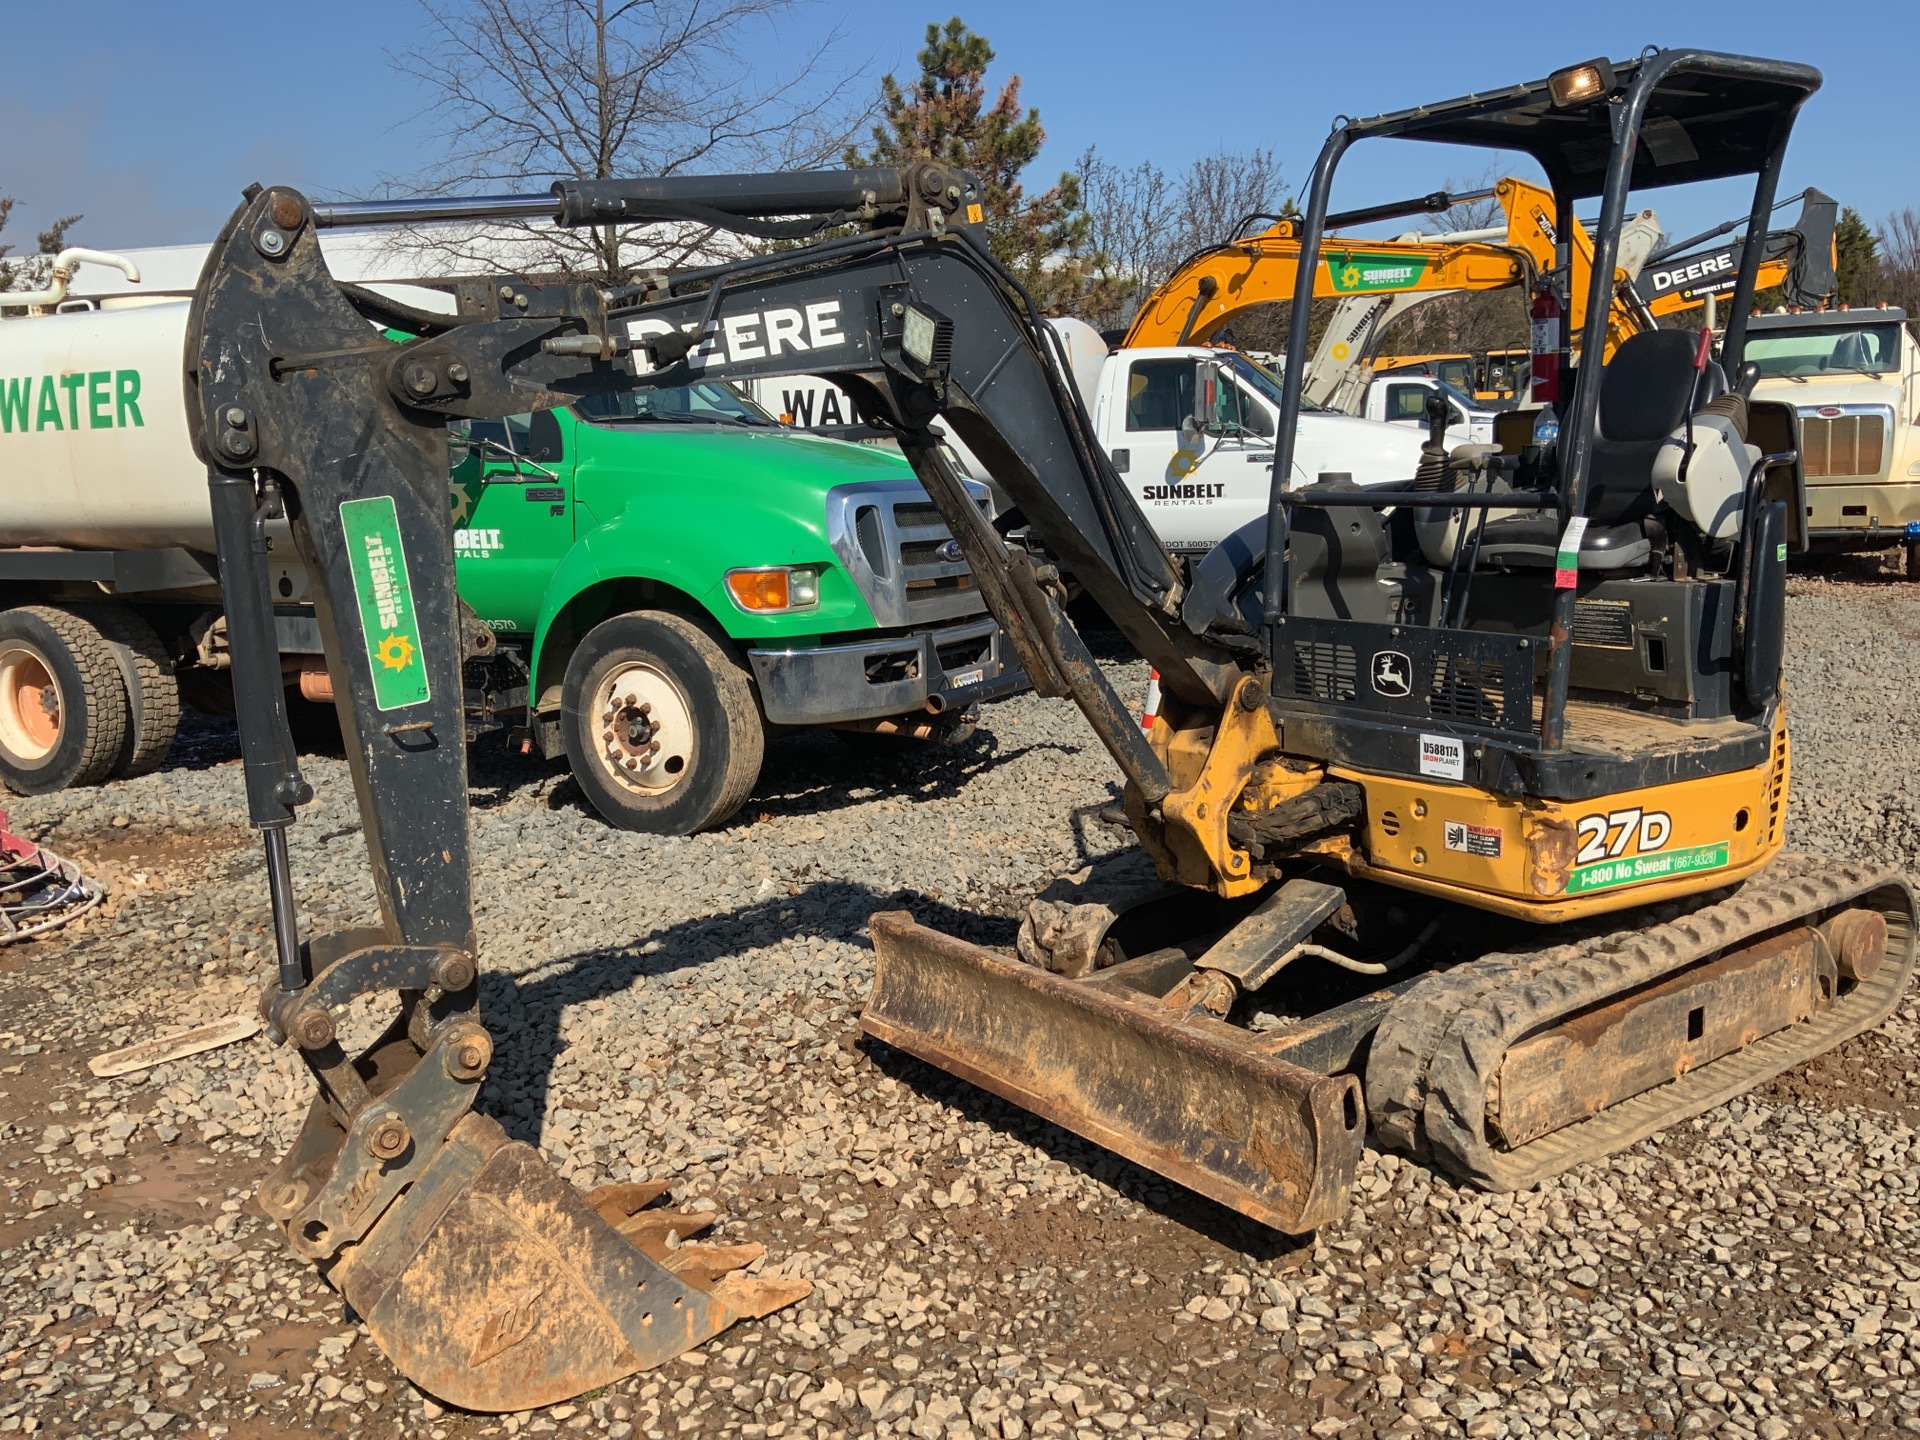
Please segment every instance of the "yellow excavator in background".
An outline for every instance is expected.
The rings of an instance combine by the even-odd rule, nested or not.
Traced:
[[[1703,308],[1708,328],[1717,328],[1717,303],[1731,292],[1742,241],[1705,249],[1697,248],[1732,229],[1731,223],[1658,249],[1644,261],[1634,258],[1632,286],[1652,320],[1664,323]],[[1422,293],[1371,324],[1370,345],[1352,355],[1356,366],[1370,361],[1373,374],[1419,374],[1432,376],[1489,405],[1518,402],[1526,397],[1530,352],[1525,346],[1414,355],[1373,354],[1387,329],[1387,321],[1438,295]],[[1755,290],[1784,289],[1786,301],[1813,310],[1837,291],[1836,201],[1814,188],[1801,193],[1802,210],[1793,228],[1767,233]],[[1345,305],[1331,326],[1353,329],[1353,319],[1368,310]]]
[[[1459,196],[1439,192],[1412,202],[1345,212],[1328,218],[1331,228],[1348,228],[1411,213],[1438,211],[1490,193],[1506,215],[1504,239],[1473,231],[1470,237],[1363,240],[1327,235],[1314,276],[1315,299],[1340,299],[1360,295],[1440,294],[1533,286],[1539,276],[1556,270],[1556,205],[1550,190],[1509,176],[1485,192]],[[1123,347],[1206,343],[1244,312],[1258,305],[1287,303],[1294,292],[1301,249],[1299,220],[1283,217],[1263,231],[1206,249],[1187,260],[1141,304],[1121,343]],[[1651,327],[1625,286],[1658,239],[1657,224],[1641,227],[1643,251],[1620,255],[1609,332],[1609,351],[1628,335]],[[1593,259],[1592,239],[1577,221],[1571,229],[1572,326],[1583,329],[1587,271]]]
[[[1340,300],[1306,380],[1309,402],[1355,413],[1372,372],[1428,373],[1483,401],[1512,401],[1526,393],[1527,350],[1374,358],[1389,323],[1421,304],[1454,293],[1543,287],[1543,277],[1555,276],[1556,304],[1571,304],[1571,330],[1581,332],[1594,243],[1584,224],[1572,219],[1564,258],[1557,253],[1557,208],[1552,191],[1517,177],[1505,177],[1486,192],[1460,196],[1439,192],[1407,203],[1346,212],[1329,218],[1331,228],[1353,227],[1413,213],[1432,213],[1490,195],[1505,214],[1504,234],[1476,230],[1453,237],[1406,236],[1381,241],[1328,237],[1314,275],[1314,298]],[[1286,303],[1295,290],[1300,252],[1298,219],[1282,217],[1265,230],[1202,251],[1187,260],[1140,305],[1121,342],[1123,347],[1206,343],[1256,306]],[[1658,217],[1646,209],[1628,220],[1619,241],[1604,358],[1610,358],[1624,340],[1729,288],[1738,268],[1739,242],[1701,253],[1692,249],[1716,231],[1662,248]],[[1756,286],[1790,286],[1801,303],[1812,305],[1833,292],[1833,201],[1808,190],[1799,226],[1768,235]]]

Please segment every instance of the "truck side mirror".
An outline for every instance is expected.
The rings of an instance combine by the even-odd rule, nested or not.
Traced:
[[[529,420],[529,435],[525,459],[538,464],[556,464],[564,459],[564,445],[561,429],[557,419],[551,411],[539,411],[532,414]]]
[[[1204,436],[1219,430],[1219,404],[1220,386],[1224,381],[1219,364],[1206,358],[1195,361],[1196,369],[1191,412],[1182,423],[1182,430],[1195,437]]]

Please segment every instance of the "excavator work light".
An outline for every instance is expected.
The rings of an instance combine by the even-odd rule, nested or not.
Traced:
[[[911,306],[906,309],[903,321],[902,348],[908,356],[924,366],[932,365],[939,322],[934,317],[919,309]]]
[[[1549,91],[1555,108],[1566,108],[1590,102],[1611,92],[1615,87],[1615,77],[1609,61],[1601,59],[1553,72],[1548,79]]]

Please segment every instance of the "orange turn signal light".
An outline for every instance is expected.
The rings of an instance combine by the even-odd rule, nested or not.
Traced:
[[[734,602],[747,612],[764,613],[809,609],[819,604],[819,576],[812,568],[776,568],[735,570],[727,574],[726,583]]]
[[[759,612],[787,610],[790,604],[790,584],[787,569],[773,570],[748,570],[734,571],[727,576],[727,585],[736,603],[746,610]]]

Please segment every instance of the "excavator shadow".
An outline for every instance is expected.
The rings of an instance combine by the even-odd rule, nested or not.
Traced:
[[[624,944],[584,950],[547,965],[529,979],[492,975],[482,977],[482,1013],[515,1015],[514,1044],[498,1052],[479,1109],[498,1118],[512,1138],[539,1145],[558,1061],[570,1047],[561,1026],[567,1011],[654,982],[679,987],[686,973],[779,940],[797,937],[837,939],[867,948],[867,916],[881,910],[910,910],[918,921],[976,944],[1010,948],[1016,921],[960,909],[909,891],[884,893],[856,883],[822,880],[793,895],[782,893],[720,915],[699,917],[640,934]],[[855,1051],[883,1073],[952,1107],[967,1118],[1014,1136],[1064,1165],[1223,1248],[1260,1260],[1277,1259],[1312,1245],[1312,1237],[1290,1237],[1265,1227],[870,1037],[861,1036]],[[819,1024],[822,1043],[833,1044],[836,1030],[853,1030],[857,999],[843,1009],[831,1000],[804,1017]],[[608,1062],[619,1062],[618,1038],[590,1046]],[[577,1076],[564,1081],[567,1094],[581,1090]]]
[[[770,748],[760,784],[740,814],[742,821],[811,815],[846,807],[850,798],[930,801],[960,798],[975,779],[1033,754],[1073,754],[1076,748],[1047,741],[1008,746],[991,730],[991,713],[979,731],[968,740],[946,744],[907,742],[876,749],[846,745],[832,735],[800,736]]]
[[[621,944],[587,949],[556,959],[523,978],[487,972],[480,979],[482,1015],[511,1018],[513,1044],[498,1049],[477,1108],[497,1118],[512,1138],[539,1145],[557,1061],[571,1044],[561,1033],[567,1011],[650,984],[683,985],[682,975],[774,943],[799,938],[837,939],[867,950],[867,918],[878,910],[908,908],[927,921],[982,945],[1011,946],[1016,921],[960,911],[907,890],[885,893],[857,883],[826,879],[789,894],[787,888],[724,913],[700,916],[640,933]],[[832,1000],[815,1001],[805,1017],[823,1026],[823,1040],[832,1043],[831,1026],[852,1030],[861,997],[851,997],[840,1007]],[[609,1027],[608,1038],[587,1048],[617,1063],[623,1048],[622,1031]],[[578,1093],[577,1078],[562,1083],[563,1092]],[[752,1007],[752,990],[736,990]],[[657,1044],[662,1031],[646,1037]]]

